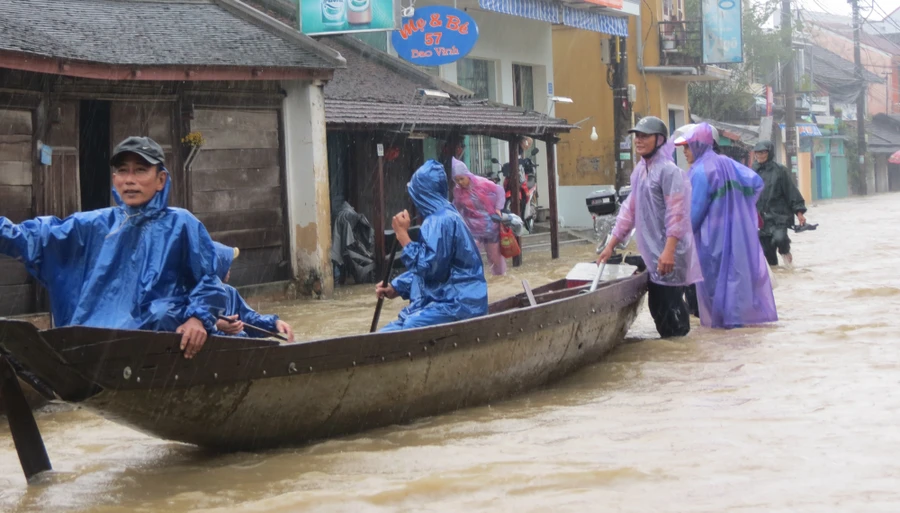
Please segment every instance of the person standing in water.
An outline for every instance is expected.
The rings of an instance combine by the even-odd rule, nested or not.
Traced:
[[[493,275],[502,277],[506,272],[506,259],[501,255],[499,242],[500,236],[500,224],[491,219],[491,214],[500,214],[505,204],[505,192],[503,187],[483,177],[477,176],[471,173],[463,162],[454,158],[452,162],[452,176],[456,185],[453,190],[453,204],[459,212],[475,239],[477,244],[484,247]]]
[[[795,214],[800,226],[806,225],[805,212],[807,211],[803,197],[796,186],[788,169],[774,161],[774,146],[771,141],[760,141],[754,148],[755,164],[754,169],[766,184],[756,204],[757,210],[764,223],[758,234],[768,265],[775,266],[779,264],[776,252],[782,256],[786,265],[791,266],[793,261],[790,246],[791,241],[786,230],[794,225]]]
[[[676,146],[683,146],[686,159],[691,163],[690,175],[692,190],[691,222],[703,279],[696,284],[696,294],[702,326],[728,329],[748,325],[774,322],[778,320],[775,302],[766,262],[757,233],[756,201],[764,186],[762,178],[752,170],[727,157],[717,155],[713,150],[713,128],[705,122],[686,129],[683,135],[675,140]]]
[[[413,242],[409,236],[410,218],[406,209],[393,217],[392,225],[398,241],[404,247],[400,257],[407,271],[396,278],[385,288],[380,281],[376,288],[376,296],[392,299],[399,297],[409,300],[411,304],[402,310],[397,320],[384,327],[379,331],[392,331],[416,328],[463,320],[488,314],[487,287],[482,262],[475,240],[455,207],[447,200],[448,188],[446,173],[440,163],[430,160],[415,172],[407,187],[410,196],[419,214],[424,217],[417,242]]]
[[[635,149],[642,158],[630,177],[632,191],[620,209],[610,241],[598,257],[598,264],[608,260],[617,244],[634,228],[636,242],[649,274],[648,295],[648,306],[661,338],[685,336],[690,332],[690,315],[684,298],[685,287],[702,280],[691,230],[690,212],[691,186],[685,173],[673,161],[674,146],[668,139],[668,129],[662,120],[652,116],[643,118],[628,132],[634,134]]]

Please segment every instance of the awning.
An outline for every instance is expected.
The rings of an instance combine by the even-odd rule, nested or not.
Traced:
[[[797,123],[796,126],[797,132],[800,137],[822,137],[822,133],[819,129],[817,125],[812,123]],[[780,127],[783,130],[785,130],[785,124],[781,122]]]
[[[624,17],[604,15],[592,11],[563,6],[563,24],[572,27],[616,36],[627,37],[628,33],[628,19]]]
[[[479,0],[479,6],[488,11],[522,17],[555,24],[563,24],[570,27],[602,33],[617,36],[628,37],[628,17],[613,16],[602,14],[592,10],[562,6],[557,3],[547,0]]]
[[[479,0],[479,6],[485,10],[552,23],[559,24],[560,20],[559,6],[551,1],[543,0]]]

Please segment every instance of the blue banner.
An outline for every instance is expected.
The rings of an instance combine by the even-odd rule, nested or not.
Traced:
[[[702,20],[702,64],[714,64],[737,63],[743,62],[742,25],[742,0],[701,0]]]
[[[478,38],[478,28],[474,19],[463,11],[445,6],[430,6],[415,9],[413,17],[402,19],[400,28],[392,33],[392,45],[400,58],[421,66],[436,66],[452,63],[466,56],[474,47]]]

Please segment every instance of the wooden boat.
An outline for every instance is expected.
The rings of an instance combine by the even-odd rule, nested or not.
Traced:
[[[547,384],[601,358],[622,340],[632,323],[646,289],[646,271],[627,278],[602,283],[591,293],[587,286],[568,288],[565,279],[525,292],[492,304],[488,316],[461,322],[399,332],[378,333],[283,345],[274,340],[211,337],[194,360],[183,359],[178,334],[69,327],[40,331],[28,322],[0,320],[0,347],[14,363],[18,376],[41,390],[52,390],[57,399],[78,404],[109,419],[156,437],[222,450],[249,450],[288,445],[352,433],[498,400]]]

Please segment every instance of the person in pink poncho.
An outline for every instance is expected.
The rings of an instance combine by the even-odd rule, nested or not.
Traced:
[[[460,213],[478,245],[484,248],[491,266],[491,273],[496,276],[503,276],[506,272],[506,259],[501,255],[499,242],[500,234],[500,224],[491,219],[491,214],[499,214],[505,203],[505,192],[502,186],[486,178],[472,174],[464,163],[453,157],[452,162],[452,178],[456,184],[453,190],[453,204]]]
[[[691,185],[686,173],[673,162],[674,145],[668,139],[668,129],[663,121],[655,117],[644,117],[628,132],[634,134],[634,146],[641,159],[630,178],[632,191],[620,209],[611,239],[598,258],[598,264],[608,260],[617,244],[634,228],[636,243],[649,273],[648,294],[648,307],[661,338],[685,336],[690,332],[690,315],[684,297],[685,287],[700,281],[702,277],[694,243],[691,221]]]

